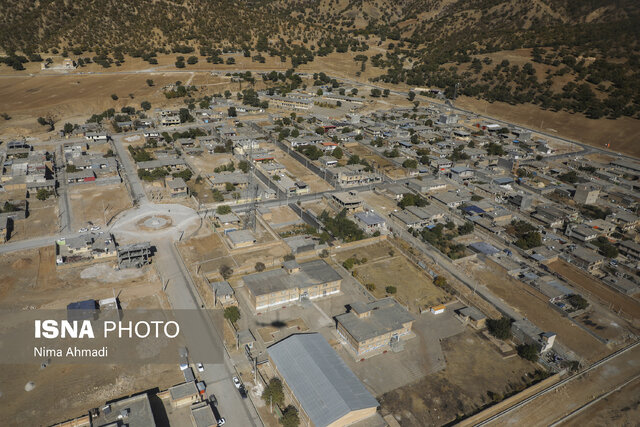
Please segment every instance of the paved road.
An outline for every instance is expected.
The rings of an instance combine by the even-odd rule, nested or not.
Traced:
[[[137,174],[137,169],[132,159],[122,143],[123,134],[117,134],[112,136],[114,147],[124,171],[123,179],[130,184],[128,186],[134,205],[148,202],[143,186]]]
[[[60,226],[60,232],[71,232],[72,222],[72,213],[69,192],[69,188],[67,180],[63,149],[61,144],[56,150],[55,161],[55,167],[57,170],[57,179],[59,186],[57,190],[58,194]]]

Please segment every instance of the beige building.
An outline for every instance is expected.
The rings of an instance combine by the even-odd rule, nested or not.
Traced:
[[[318,333],[293,335],[271,346],[267,350],[269,361],[277,375],[282,381],[286,391],[290,392],[294,404],[299,410],[300,426],[329,427],[340,427],[354,424],[367,425],[366,419],[376,414],[378,402],[365,387],[322,335]]]
[[[243,280],[248,290],[253,308],[257,311],[268,309],[303,300],[310,300],[325,297],[339,293],[341,284],[342,278],[325,260],[320,259],[299,264],[295,261],[286,261],[282,268],[257,273],[245,276]]]
[[[338,334],[344,339],[348,348],[354,352],[356,357],[366,356],[375,351],[381,352],[390,349],[398,342],[400,338],[409,334],[415,318],[393,298],[389,297],[367,304],[358,302],[351,305],[351,310],[347,313],[336,316]]]
[[[345,209],[350,213],[358,212],[363,210],[362,199],[358,196],[356,191],[350,191],[346,192],[342,192],[336,193],[331,194],[329,200],[332,205],[339,211]]]
[[[590,185],[584,184],[580,184],[576,186],[576,191],[574,195],[574,200],[578,203],[588,205],[595,205],[598,199],[600,190],[596,187]]]

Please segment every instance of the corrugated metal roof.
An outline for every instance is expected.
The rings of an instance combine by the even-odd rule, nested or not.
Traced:
[[[269,347],[267,351],[283,378],[315,426],[320,427],[327,426],[353,411],[379,406],[378,402],[368,391],[346,364],[335,352],[322,335],[316,333],[295,335]]]

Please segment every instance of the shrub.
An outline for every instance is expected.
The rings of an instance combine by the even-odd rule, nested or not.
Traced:
[[[228,320],[232,323],[235,324],[241,317],[240,311],[239,310],[237,306],[231,306],[224,309],[224,318]]]
[[[265,270],[266,267],[264,263],[260,262],[257,262],[255,265],[255,269],[257,272],[261,272]]]
[[[397,292],[397,288],[394,286],[387,286],[385,289],[385,291],[389,294],[395,294]]]
[[[523,344],[518,346],[517,347],[517,351],[519,356],[534,363],[538,361],[539,356],[537,347],[532,344]]]
[[[511,319],[503,316],[499,319],[488,319],[486,323],[490,334],[497,338],[501,340],[505,340],[511,338]]]

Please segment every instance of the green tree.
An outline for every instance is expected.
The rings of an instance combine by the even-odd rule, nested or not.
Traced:
[[[118,100],[118,96],[115,94],[111,94],[111,98],[114,100]]]
[[[272,378],[269,383],[265,388],[263,392],[262,397],[266,404],[274,404],[280,406],[284,403],[284,392],[282,383],[280,379],[276,378]]]
[[[151,109],[151,103],[147,101],[143,101],[141,104],[141,108],[145,111],[147,111]]]
[[[300,421],[297,408],[292,405],[288,405],[283,412],[280,422],[283,427],[299,427]]]
[[[224,318],[228,320],[233,324],[237,324],[236,323],[241,317],[240,311],[239,310],[237,306],[231,306],[224,309]]]
[[[416,169],[418,164],[416,160],[414,159],[408,159],[404,161],[402,165],[405,168],[412,169]]]
[[[227,265],[225,264],[226,265],[222,265],[219,269],[219,271],[222,277],[226,280],[230,278],[233,274],[233,269]]]
[[[333,157],[337,159],[341,159],[343,156],[343,150],[339,147],[337,147],[333,150],[332,155]]]
[[[228,108],[228,116],[231,117],[236,117],[237,115],[236,108],[232,106]]]
[[[46,200],[49,196],[49,191],[45,189],[39,189],[37,192],[36,197],[37,199],[42,201]]]
[[[394,286],[386,286],[385,289],[386,293],[391,294],[395,294],[397,292],[397,288]]]
[[[151,79],[147,79],[146,82],[149,87],[155,86],[154,85],[154,81]]]
[[[257,272],[261,272],[265,270],[266,267],[264,263],[260,262],[257,262],[255,265],[255,269]]]
[[[486,323],[490,334],[497,338],[501,340],[508,340],[511,336],[511,326],[512,320],[509,318],[504,316],[499,319],[488,319]]]
[[[221,205],[217,207],[216,212],[219,215],[223,215],[230,214],[232,211],[229,205]]]
[[[371,97],[380,97],[382,93],[380,89],[376,88],[372,88],[374,89],[371,89],[370,94]]]
[[[519,356],[534,363],[538,361],[539,355],[538,349],[535,345],[531,344],[522,344],[517,346],[517,351]]]
[[[74,128],[73,124],[69,123],[65,123],[64,128],[63,126],[63,131],[65,135],[71,134],[73,132]]]

